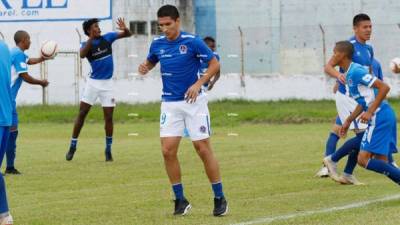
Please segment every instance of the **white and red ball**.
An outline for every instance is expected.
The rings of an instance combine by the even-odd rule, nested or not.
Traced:
[[[42,46],[41,49],[41,56],[46,59],[53,58],[55,57],[57,53],[58,47],[57,43],[55,41],[49,40],[51,41],[45,41]]]
[[[390,63],[390,68],[393,73],[400,73],[400,58],[398,57],[394,58],[393,58]]]

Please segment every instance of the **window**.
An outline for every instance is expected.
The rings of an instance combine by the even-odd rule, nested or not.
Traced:
[[[153,35],[157,35],[161,34],[161,31],[157,21],[151,21],[151,34]]]
[[[132,33],[132,34],[137,35],[147,35],[147,31],[146,26],[147,25],[146,21],[130,21],[130,29]]]

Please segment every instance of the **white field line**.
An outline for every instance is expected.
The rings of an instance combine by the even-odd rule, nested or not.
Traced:
[[[332,212],[344,210],[364,207],[371,204],[383,202],[400,199],[400,194],[396,195],[394,195],[385,197],[378,199],[371,200],[354,203],[346,205],[328,208],[323,209],[306,211],[297,213],[289,214],[273,217],[267,217],[259,218],[249,221],[233,224],[231,225],[248,225],[264,223],[270,223],[274,221],[281,220],[285,220],[294,218],[298,217],[314,215],[315,214],[330,213]]]

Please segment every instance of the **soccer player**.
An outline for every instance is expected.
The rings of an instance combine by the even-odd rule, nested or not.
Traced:
[[[7,45],[0,39],[0,98],[1,99],[0,104],[0,168],[6,151],[7,140],[8,142],[9,131],[12,121],[12,110],[10,81],[11,79],[11,57],[10,52]],[[7,200],[5,183],[2,175],[0,172],[0,225],[12,225],[13,221],[12,217],[9,212],[8,204]]]
[[[20,30],[14,34],[14,39],[16,47],[12,48],[11,51],[12,68],[11,81],[12,105],[13,106],[12,119],[12,125],[10,129],[10,133],[9,138],[7,145],[6,157],[7,161],[7,166],[5,172],[7,174],[13,174],[17,175],[21,173],[16,169],[14,164],[16,156],[16,143],[18,135],[18,117],[16,103],[16,99],[20,88],[23,82],[24,81],[30,84],[36,85],[40,85],[45,88],[50,83],[46,80],[37,79],[33,77],[28,74],[28,65],[32,65],[40,63],[46,60],[42,57],[36,58],[29,58],[24,52],[29,49],[31,44],[30,35],[26,31]]]
[[[353,112],[357,104],[354,100],[349,97],[346,91],[345,81],[345,77],[342,70],[338,71],[334,68],[335,63],[331,57],[325,67],[325,72],[329,75],[337,79],[338,88],[335,94],[335,98],[338,115],[330,133],[326,145],[325,158],[330,156],[335,152],[337,143],[339,139],[339,132],[344,119]],[[372,26],[370,17],[365,14],[359,14],[353,17],[353,26],[354,36],[350,38],[350,42],[354,45],[355,51],[352,60],[366,67],[371,72],[371,66],[374,54],[372,46],[366,43],[370,39],[372,31]],[[354,122],[350,128],[356,132],[354,133],[359,133],[358,138],[362,137],[361,133],[367,128],[366,124],[358,123]],[[335,172],[336,171],[329,171],[330,175],[325,167],[323,168],[316,174],[322,177],[329,175],[335,180],[339,178]]]
[[[213,53],[200,38],[180,30],[180,20],[179,13],[176,7],[171,5],[164,5],[157,12],[159,25],[164,35],[154,39],[151,45],[147,59],[138,68],[139,74],[146,75],[159,61],[163,86],[160,122],[160,128],[161,146],[166,170],[176,199],[174,215],[186,215],[192,206],[184,196],[180,166],[177,155],[179,144],[185,127],[187,128],[194,147],[202,160],[214,194],[214,216],[224,216],[228,210],[227,202],[224,196],[218,162],[213,153],[210,142],[210,117],[207,105],[207,100],[202,90],[202,85],[209,81],[219,70],[219,63]],[[199,80],[198,76],[200,65],[200,60],[208,64],[208,68]]]
[[[113,161],[111,150],[113,135],[113,112],[116,104],[113,92],[113,85],[112,81],[113,71],[112,43],[118,39],[132,36],[130,30],[126,27],[125,22],[121,17],[117,21],[117,29],[122,31],[120,32],[111,32],[101,35],[101,32],[98,19],[91,19],[84,21],[83,26],[84,33],[88,36],[88,41],[81,43],[80,56],[82,58],[87,58],[91,66],[92,70],[90,76],[87,80],[83,95],[81,99],[79,111],[75,121],[71,140],[69,150],[66,155],[66,160],[71,161],[77,148],[78,137],[83,126],[86,117],[95,101],[99,98],[103,109],[105,125],[105,160],[109,162]]]
[[[357,159],[360,148],[361,140],[365,132],[363,131],[356,133],[356,137],[352,138],[344,143],[338,150],[329,156],[325,159],[326,163],[330,169],[328,170],[332,171],[331,175],[334,180],[342,184],[364,185],[360,182],[353,176],[354,169],[357,163]],[[343,175],[339,177],[336,171],[336,163],[342,158],[347,155],[349,155],[344,171]],[[372,67],[373,73],[378,79],[383,80],[383,75],[380,63],[374,58],[372,63]]]
[[[351,123],[358,118],[363,123],[367,123],[368,127],[363,136],[358,157],[358,164],[367,169],[385,175],[400,186],[400,169],[394,166],[388,162],[388,155],[392,152],[397,150],[396,146],[397,142],[397,123],[395,113],[385,98],[390,89],[388,85],[378,79],[365,68],[362,65],[352,62],[352,55],[355,50],[353,45],[348,41],[339,41],[334,48],[334,58],[337,63],[346,73],[346,81],[349,89],[349,93],[352,98],[356,100],[358,104],[354,111],[348,116],[344,122],[340,131],[341,136],[345,135]]]

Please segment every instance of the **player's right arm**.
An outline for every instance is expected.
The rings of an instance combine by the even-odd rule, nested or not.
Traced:
[[[48,81],[44,79],[44,80],[37,79],[31,76],[27,73],[20,73],[19,76],[23,78],[24,81],[30,84],[37,85],[42,85],[40,86],[44,87],[48,86],[49,82]]]
[[[92,47],[92,43],[95,38],[95,32],[92,28],[91,33],[89,33],[89,38],[86,43],[84,43],[80,50],[80,56],[81,58],[85,58],[89,52]]]
[[[324,69],[325,73],[333,77],[338,79],[340,82],[344,84],[345,82],[345,78],[344,74],[341,73],[334,68],[338,65],[336,58],[333,55],[331,58],[325,66]]]

